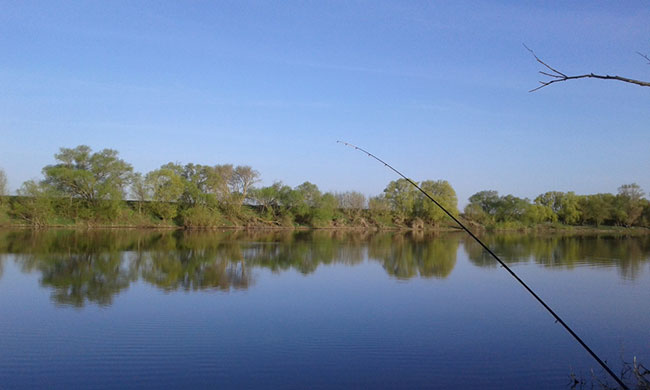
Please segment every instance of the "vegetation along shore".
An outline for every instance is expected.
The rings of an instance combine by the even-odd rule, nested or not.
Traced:
[[[118,152],[109,148],[95,153],[87,146],[82,145],[74,148],[62,148],[55,156],[56,163],[43,167],[43,180],[30,180],[22,184],[16,195],[8,196],[6,174],[0,169],[0,226],[133,227],[206,228],[344,228],[367,229],[453,229],[443,212],[425,198],[404,179],[391,181],[380,195],[368,197],[359,192],[324,193],[314,184],[307,181],[293,188],[280,182],[267,186],[256,186],[261,176],[251,166],[209,165],[168,163],[146,174],[134,172],[131,164],[119,158]],[[481,191],[471,196],[463,212],[459,213],[457,195],[447,180],[424,180],[418,184],[450,211],[478,229],[513,230],[595,230],[648,232],[650,225],[650,202],[637,184],[623,184],[616,194],[606,193],[583,195],[568,192],[548,191],[531,200],[509,194],[501,196],[494,190]]]

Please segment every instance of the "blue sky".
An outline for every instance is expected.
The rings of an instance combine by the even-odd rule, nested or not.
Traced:
[[[462,206],[471,194],[486,189],[532,198],[548,189],[581,193],[615,192],[621,184],[636,182],[650,191],[650,89],[617,82],[588,80],[562,83],[532,93],[541,69],[521,43],[533,48],[540,57],[566,73],[609,73],[650,81],[650,65],[635,52],[650,53],[650,7],[646,1],[536,2],[334,1],[312,2],[223,1],[151,2],[120,1],[42,2],[0,0],[0,166],[6,171],[12,191],[28,178],[41,178],[41,168],[53,162],[58,148],[87,144],[95,150],[113,148],[138,171],[146,173],[168,162],[249,165],[260,171],[265,186],[278,179],[293,187],[309,179],[325,191],[357,190],[373,196],[380,193],[395,174],[361,154],[335,143],[339,138],[371,150],[414,179],[447,179],[455,188]]]

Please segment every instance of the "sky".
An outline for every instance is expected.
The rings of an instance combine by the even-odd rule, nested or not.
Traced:
[[[28,179],[42,179],[41,168],[54,162],[59,148],[88,144],[93,150],[114,149],[140,173],[153,170],[168,162],[249,165],[260,172],[263,186],[278,180],[293,187],[308,180],[324,191],[358,191],[377,196],[396,175],[381,164],[335,141],[344,140],[371,151],[414,180],[448,180],[456,190],[461,207],[474,192],[490,189],[531,199],[548,190],[571,191],[581,194],[616,192],[620,185],[635,182],[650,192],[650,89],[615,81],[579,80],[560,83],[529,93],[544,76],[537,74],[542,68],[522,44],[529,46],[541,59],[567,74],[597,73],[612,74],[650,81],[650,64],[636,52],[650,54],[650,5],[645,1],[536,2],[528,1],[120,1],[0,1],[0,166],[6,173],[12,192]]]

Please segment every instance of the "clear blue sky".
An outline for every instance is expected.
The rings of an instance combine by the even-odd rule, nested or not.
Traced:
[[[485,188],[529,198],[547,190],[574,191],[578,193],[615,192],[620,184],[635,182],[650,191],[650,89],[611,81],[574,81],[551,86],[534,93],[540,67],[522,46],[524,42],[542,58],[566,73],[610,73],[650,81],[650,65],[635,52],[650,53],[650,6],[647,1],[576,2],[356,1],[291,2],[203,1],[162,2],[108,1],[63,2],[0,1],[0,166],[6,171],[12,191],[28,179],[41,177],[41,168],[53,162],[58,148],[87,144],[95,150],[113,148],[138,171],[145,173],[171,161],[211,164],[248,164],[261,172],[264,186],[278,179],[294,187],[308,179],[325,191],[359,190],[369,195],[378,195],[395,175],[379,164],[335,142],[339,138],[371,150],[416,180],[447,179],[455,188],[462,206],[470,195]]]

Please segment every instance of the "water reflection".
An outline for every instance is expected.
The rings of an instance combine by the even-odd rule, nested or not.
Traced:
[[[650,236],[582,235],[558,235],[536,236],[517,234],[503,234],[482,237],[483,241],[508,264],[533,262],[544,267],[572,269],[578,266],[588,265],[595,267],[616,267],[619,273],[624,279],[633,280],[639,276],[644,266],[650,259]],[[492,258],[477,244],[469,239],[464,238],[464,247],[471,262],[479,267],[496,267],[496,261]]]
[[[415,277],[446,278],[451,274],[456,264],[458,248],[461,243],[471,262],[478,267],[495,267],[495,262],[484,253],[480,247],[460,234],[347,232],[343,231],[254,231],[196,232],[172,231],[118,231],[15,230],[0,232],[0,278],[3,271],[4,254],[11,253],[23,272],[38,272],[41,285],[52,290],[52,299],[59,304],[81,307],[89,302],[101,305],[110,305],[114,297],[135,281],[142,280],[165,291],[226,290],[248,289],[255,282],[253,268],[264,268],[276,273],[291,269],[304,274],[312,273],[322,264],[340,264],[353,265],[367,260],[379,262],[388,274],[395,278],[406,279]],[[484,237],[486,243],[508,263],[534,262],[544,267],[570,268],[586,264],[597,267],[616,267],[623,278],[635,279],[650,258],[650,237],[578,236],[557,236],[541,237],[513,234]]]
[[[459,243],[457,235],[438,237],[421,233],[411,234],[377,235],[369,240],[369,257],[379,260],[388,274],[400,278],[407,279],[415,276],[443,278],[449,276],[456,263],[456,256]]]

